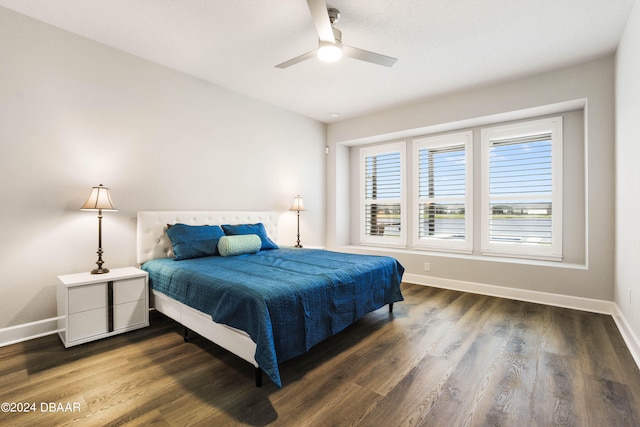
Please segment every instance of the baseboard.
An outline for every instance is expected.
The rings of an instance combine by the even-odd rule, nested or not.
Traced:
[[[613,314],[613,318],[629,350],[631,354],[640,369],[640,341],[629,325],[629,324],[621,311],[617,305],[615,305],[615,313]]]
[[[585,311],[605,314],[614,315],[615,311],[615,305],[612,301],[607,301],[528,290],[491,285],[473,282],[468,282],[411,274],[404,274],[403,281],[410,283],[466,292],[511,299]]]
[[[54,334],[58,332],[58,317],[55,317],[0,329],[0,347],[9,345],[37,338],[48,335]]]
[[[625,343],[640,370],[640,342],[616,304],[611,301],[607,301],[535,291],[504,287],[479,283],[461,281],[411,274],[406,274],[402,277],[404,282],[465,292],[511,299],[548,305],[597,313],[611,315],[617,326]]]

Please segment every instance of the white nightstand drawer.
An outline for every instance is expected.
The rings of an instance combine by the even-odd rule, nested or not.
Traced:
[[[146,279],[143,277],[114,282],[113,304],[116,305],[145,299],[146,283]]]
[[[70,342],[81,338],[85,338],[107,333],[108,329],[108,318],[107,307],[103,307],[95,310],[85,311],[69,315],[69,321],[67,325],[67,340]]]
[[[107,306],[107,283],[99,283],[69,289],[68,296],[68,309],[70,314],[84,311],[88,311]]]
[[[147,321],[147,306],[145,300],[139,300],[113,306],[114,314],[114,330],[116,330],[132,327],[136,325],[145,324]]]

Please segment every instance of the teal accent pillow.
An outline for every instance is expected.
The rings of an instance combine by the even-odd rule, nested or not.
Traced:
[[[262,242],[259,236],[254,234],[242,235],[224,236],[219,239],[218,246],[219,254],[224,257],[245,254],[252,254],[257,252],[260,250]]]
[[[224,236],[223,230],[218,225],[202,225],[196,226],[179,223],[171,226],[167,229],[167,234],[172,243],[175,260],[181,260],[201,257],[218,255],[217,247],[219,239]]]
[[[267,235],[266,230],[263,223],[257,223],[255,224],[225,225],[222,225],[222,228],[227,236],[238,235],[256,234],[260,237],[261,241],[261,246],[260,250],[279,249],[278,245],[270,239]]]

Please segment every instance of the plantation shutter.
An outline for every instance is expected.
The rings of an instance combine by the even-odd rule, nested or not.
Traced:
[[[490,204],[489,241],[494,242],[504,242],[525,245],[549,246],[552,242],[553,176],[552,141],[550,133],[505,140],[491,141],[490,151],[489,190]]]
[[[482,180],[483,184],[482,193],[483,204],[481,213],[483,230],[481,250],[483,254],[525,257],[549,260],[562,260],[563,226],[563,151],[562,116],[481,129],[483,167]]]
[[[413,237],[412,246],[419,249],[442,250],[471,253],[473,243],[473,211],[471,201],[473,190],[473,152],[472,148],[473,136],[472,130],[420,138],[413,141],[415,165],[414,191],[412,233]]]
[[[466,155],[464,143],[444,148],[435,149],[423,148],[419,149],[419,178],[418,235],[419,239],[428,238],[433,238],[457,240],[464,240],[466,235],[465,223],[464,219],[466,203]]]
[[[402,244],[404,239],[403,224],[402,225],[403,211],[402,207],[403,199],[403,151],[398,144],[394,144],[381,152],[379,147],[368,152],[364,149],[363,204],[363,242],[387,242],[391,244]]]

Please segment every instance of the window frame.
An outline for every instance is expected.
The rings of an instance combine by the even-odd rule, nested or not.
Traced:
[[[387,247],[405,248],[407,240],[406,187],[406,141],[397,141],[394,142],[365,147],[361,147],[359,151],[359,176],[360,184],[359,186],[360,244]],[[399,237],[378,236],[367,235],[366,230],[367,226],[366,213],[367,200],[366,195],[366,166],[365,162],[367,157],[375,156],[394,152],[399,152],[400,158],[400,198],[395,201],[390,202],[400,204],[400,233]]]
[[[563,149],[562,116],[509,124],[482,128],[480,132],[481,158],[481,234],[481,254],[489,256],[499,256],[560,261],[562,260],[562,223],[563,219],[562,206],[563,177],[562,158]],[[490,194],[490,160],[491,148],[497,142],[503,143],[506,141],[529,137],[543,134],[551,134],[551,172],[552,176],[551,193],[551,244],[547,246],[524,243],[498,242],[491,241],[490,230],[491,212],[491,203],[493,199]],[[501,196],[497,199],[505,200],[505,196]]]
[[[410,178],[414,187],[412,209],[412,227],[411,234],[413,238],[412,245],[414,249],[445,251],[465,253],[473,253],[473,224],[474,220],[473,201],[473,130],[465,131],[442,135],[421,137],[413,140],[413,158],[414,168]],[[437,150],[450,148],[462,145],[465,156],[465,195],[461,197],[437,197],[430,199],[435,201],[440,200],[444,202],[463,202],[465,207],[464,221],[465,227],[465,238],[461,240],[448,240],[440,238],[420,238],[420,205],[429,201],[428,197],[420,198],[420,150],[424,148]]]

